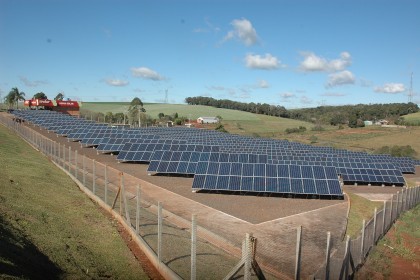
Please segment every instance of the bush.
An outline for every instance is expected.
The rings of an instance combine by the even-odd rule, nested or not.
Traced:
[[[299,126],[299,128],[289,128],[284,131],[288,134],[295,133],[299,133],[304,132],[306,131],[306,127],[302,126]]]
[[[324,127],[318,124],[319,125],[316,125],[310,129],[313,131],[323,131],[326,129]]]
[[[407,157],[416,158],[414,157],[418,154],[417,153],[410,145],[402,146],[396,146],[396,145],[391,147],[387,146],[383,146],[379,148],[374,151],[375,154],[388,154],[395,157]]]
[[[219,125],[214,129],[217,131],[227,133],[228,132],[221,123],[220,125]]]

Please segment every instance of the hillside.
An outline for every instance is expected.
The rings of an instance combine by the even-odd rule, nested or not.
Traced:
[[[0,157],[4,166],[0,169],[0,279],[103,279],[107,278],[118,279],[148,279],[141,266],[124,242],[119,233],[116,222],[104,215],[100,209],[87,196],[83,194],[74,182],[52,163],[47,157],[43,156],[5,127],[0,124]]]

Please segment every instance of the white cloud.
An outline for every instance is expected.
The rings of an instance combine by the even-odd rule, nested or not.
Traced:
[[[331,60],[318,56],[312,52],[302,52],[301,54],[304,58],[300,65],[300,69],[303,71],[308,72],[322,71],[327,72],[334,72],[343,70],[347,67],[351,65],[351,55],[347,52],[343,52],[340,54],[340,58]]]
[[[380,93],[388,93],[393,94],[400,93],[406,91],[404,84],[400,83],[387,83],[382,86],[378,86],[374,88],[374,91]]]
[[[209,18],[205,18],[205,23],[207,27],[205,28],[200,27],[193,29],[193,32],[196,33],[205,33],[212,32],[216,33],[220,31],[220,28],[216,26],[215,26],[210,22]]]
[[[311,104],[313,103],[313,99],[312,101],[309,97],[305,96],[302,96],[300,99],[300,103],[305,104]]]
[[[236,19],[231,22],[231,26],[232,25],[234,29],[228,32],[226,36],[224,37],[223,42],[226,41],[236,38],[240,40],[241,42],[247,46],[255,45],[258,41],[258,37],[255,29],[252,25],[252,24],[249,20],[242,18],[244,19]]]
[[[337,97],[347,96],[346,95],[345,93],[333,92],[327,92],[323,94],[322,95],[322,96]]]
[[[132,69],[131,67],[131,72],[134,77],[138,77],[155,81],[165,80],[163,79],[166,79],[155,71],[146,67],[141,67],[137,68],[133,67]]]
[[[25,86],[30,87],[36,87],[40,85],[43,85],[48,84],[48,81],[43,80],[39,80],[31,81],[27,78],[23,76],[20,76],[19,79],[23,82]]]
[[[259,80],[257,86],[259,88],[269,88],[270,86],[270,84],[265,80]]]
[[[328,80],[326,86],[328,88],[329,88],[341,85],[350,84],[354,84],[355,82],[355,76],[349,71],[347,70],[335,73],[333,73],[328,75]]]
[[[256,69],[269,70],[278,68],[280,64],[280,61],[275,57],[268,53],[264,56],[249,54],[247,54],[245,58],[245,62],[247,67],[249,68]]]
[[[210,90],[223,91],[228,89],[222,86],[208,86],[207,88]]]
[[[281,93],[280,96],[284,99],[288,99],[296,97],[296,95],[292,93],[288,92],[283,92],[285,93]]]
[[[127,86],[129,83],[130,82],[118,79],[107,79],[106,78],[105,83],[111,86],[120,87]]]

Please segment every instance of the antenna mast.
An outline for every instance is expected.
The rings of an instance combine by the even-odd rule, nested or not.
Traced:
[[[412,84],[413,80],[412,82],[413,76],[413,72],[411,73],[410,88],[408,98],[408,102],[410,103],[412,102],[413,94],[413,89]]]
[[[168,101],[168,89],[166,89],[165,92],[165,98],[164,103],[166,103],[167,105]]]

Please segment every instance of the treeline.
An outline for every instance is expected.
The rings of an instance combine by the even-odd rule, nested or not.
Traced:
[[[374,122],[385,118],[389,122],[398,124],[400,117],[412,113],[419,112],[419,107],[413,103],[393,103],[391,104],[362,104],[354,105],[332,106],[322,106],[314,108],[306,108],[291,110],[289,110],[289,114],[290,118],[314,122],[314,121],[326,124],[334,125],[347,124],[351,127],[363,126],[363,121],[369,120]]]
[[[201,97],[187,97],[185,100],[186,103],[190,105],[201,105],[210,106],[218,108],[230,109],[248,112],[273,116],[288,118],[289,116],[288,112],[285,107],[281,106],[276,106],[265,103],[261,104],[262,103],[246,103],[233,101],[225,99],[219,100],[212,98],[199,96]]]
[[[314,108],[308,108],[288,110],[282,106],[276,106],[263,103],[247,103],[239,102],[223,99],[216,99],[209,97],[200,97],[189,97],[184,100],[188,105],[201,105],[210,106],[218,108],[232,109],[259,114],[295,119],[319,124],[340,125],[346,124],[352,127],[364,126],[364,120],[376,121],[384,119],[397,124],[401,120],[400,117],[408,114],[418,112],[420,107],[413,103],[374,104],[367,105],[363,104],[338,106],[321,106]]]

